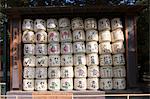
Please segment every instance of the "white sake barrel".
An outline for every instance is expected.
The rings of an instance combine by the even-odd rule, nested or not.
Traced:
[[[123,28],[121,19],[119,18],[113,18],[111,21],[111,26],[112,30],[114,30],[119,28]]]
[[[97,27],[97,24],[96,19],[92,18],[87,18],[87,20],[86,18],[84,22],[85,28],[85,30],[95,29],[96,31]]]
[[[79,41],[85,41],[85,32],[82,30],[74,30],[73,33],[73,40],[74,42]]]
[[[100,77],[103,78],[109,78],[113,77],[113,73],[112,66],[104,66],[100,67]]]
[[[109,30],[107,30],[99,32],[99,43],[109,41],[107,42],[111,42],[111,34]]]
[[[72,54],[73,51],[72,47],[72,43],[61,43],[61,54]]]
[[[114,54],[113,57],[113,64],[114,66],[121,65],[125,65],[125,61],[124,54]]]
[[[47,55],[47,44],[36,44],[36,55]]]
[[[35,68],[31,67],[24,67],[23,72],[23,78],[25,78],[34,79],[35,77]]]
[[[70,26],[70,20],[67,18],[60,18],[58,21],[58,25],[60,30],[66,28],[70,29],[71,27],[70,28],[71,24]]]
[[[48,89],[51,91],[59,91],[60,89],[60,79],[48,79]]]
[[[80,91],[88,89],[87,88],[87,83],[86,78],[74,78],[74,89],[76,90],[80,90]]]
[[[103,18],[99,20],[98,23],[98,29],[99,31],[110,30],[110,22],[108,18]]]
[[[112,53],[112,50],[110,42],[103,42],[99,44],[99,54],[108,54]]]
[[[84,65],[82,66],[86,65],[86,58],[85,54],[74,54],[74,59],[73,63],[74,61],[74,66],[78,66],[81,65],[79,66]]]
[[[111,36],[112,42],[120,41],[124,41],[124,35],[122,30],[121,29],[117,29],[111,32]]]
[[[60,30],[60,38],[61,42],[72,42],[72,34],[70,30],[71,29],[64,29]]]
[[[61,73],[60,71],[61,77],[62,78],[72,78],[74,75],[73,71],[73,67],[61,67]]]
[[[73,66],[73,56],[71,55],[61,55],[61,66]]]
[[[49,58],[49,66],[60,66],[60,55],[50,55]]]
[[[99,79],[97,78],[88,78],[87,81],[87,89],[92,90],[98,90],[99,88]]]
[[[40,78],[38,79],[43,78],[47,78],[47,68],[37,67],[35,70],[35,78]]]
[[[113,76],[116,77],[126,77],[126,71],[125,66],[116,66],[114,67],[113,68]]]
[[[42,30],[46,31],[46,24],[45,20],[41,19],[36,19],[34,22],[34,31],[36,32],[40,30]]]
[[[94,53],[92,54],[87,54],[87,58],[86,56],[87,60],[86,58],[87,64],[88,66],[99,65],[99,61],[98,54]]]
[[[36,56],[36,66],[39,67],[39,66],[43,67],[47,67],[48,65],[48,57],[46,56]]]
[[[48,41],[49,43],[54,42],[59,42],[59,37],[60,39],[59,32],[55,30],[50,30],[48,33]]]
[[[34,55],[35,53],[35,44],[24,44],[24,55]]]
[[[125,89],[126,87],[126,82],[125,78],[113,78],[113,89]]]
[[[113,43],[112,44],[112,53],[115,54],[120,53],[124,53],[125,51],[125,50],[124,46],[123,41],[117,41]]]
[[[60,78],[60,67],[49,67],[48,70],[48,78],[54,79],[55,78]]]
[[[100,75],[99,66],[88,66],[88,77],[99,77]]]
[[[110,78],[103,78],[101,79],[100,80],[100,89],[103,90],[112,90],[113,84],[112,83],[112,79]]]
[[[73,18],[71,22],[72,30],[83,29],[84,29],[84,24],[82,18],[76,17],[78,18]]]
[[[68,91],[73,90],[73,78],[63,78],[65,79],[61,79],[61,90]]]
[[[75,54],[78,53],[85,53],[85,43],[83,42],[74,42],[73,45],[73,51]]]
[[[47,31],[52,30],[50,29],[57,30],[58,30],[58,23],[57,19],[51,18],[49,19],[47,19]]]
[[[103,54],[105,55],[100,55],[100,66],[108,66],[112,65],[112,58],[111,54]]]
[[[29,66],[34,67],[36,65],[35,60],[35,56],[24,56],[23,62],[23,66]]]
[[[37,43],[47,43],[47,33],[43,30],[41,30],[35,33],[36,44]]]
[[[74,66],[74,71],[75,77],[82,78],[83,77],[87,77],[87,70],[86,66],[76,66],[75,68]]]
[[[86,39],[87,43],[89,41],[98,41],[99,37],[98,39],[98,31],[93,29],[91,30],[87,30],[86,33]]]
[[[36,79],[35,82],[35,90],[40,91],[46,91],[47,89],[47,79]]]
[[[34,79],[23,79],[23,90],[28,91],[33,91],[34,89]]]
[[[31,19],[25,19],[23,20],[22,29],[23,31],[28,30],[34,31],[33,30],[33,20]]]
[[[98,43],[94,41],[90,41],[92,42],[87,42],[86,45],[86,53],[98,53]]]
[[[60,44],[58,43],[51,43],[49,44],[48,45],[48,54],[51,55],[60,54]]]
[[[22,38],[22,42],[25,43],[34,43],[35,41],[35,35],[33,31],[32,31],[27,30],[23,32]]]

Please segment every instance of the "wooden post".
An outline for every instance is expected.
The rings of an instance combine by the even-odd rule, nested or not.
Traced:
[[[21,20],[20,16],[14,16],[10,18],[10,90],[22,90],[22,71],[21,52],[22,48],[21,47]]]
[[[126,62],[127,66],[127,86],[128,88],[137,87],[137,76],[138,78],[137,73],[138,75],[137,70],[137,43],[136,45],[137,40],[136,35],[137,35],[136,30],[136,18],[133,16],[126,16],[125,19],[125,27],[126,43],[126,60],[127,64]]]

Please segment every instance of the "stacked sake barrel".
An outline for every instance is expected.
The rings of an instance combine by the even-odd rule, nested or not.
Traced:
[[[48,19],[47,20],[47,24],[48,40],[48,53],[49,57],[48,62],[49,66],[48,71],[48,89],[52,91],[56,91],[60,90],[60,46],[59,41],[60,43],[58,28],[58,23],[56,19],[52,18]]]
[[[75,75],[74,82],[74,89],[77,90],[86,90],[87,86],[86,80],[87,74],[86,60],[85,51],[86,53],[85,49],[86,51],[85,46],[85,39],[84,24],[82,19],[80,18],[74,18],[73,20],[72,18],[72,22],[71,25],[72,23],[73,39],[73,44],[74,60],[74,77]]]
[[[86,56],[87,60],[88,74],[87,83],[87,89],[92,90],[98,90],[99,88],[99,66],[98,51],[98,38],[97,23],[96,19],[92,18],[86,18],[84,24],[85,24],[86,38],[86,52],[87,56],[86,54],[87,58]]]
[[[112,59],[111,52],[112,54],[111,45],[111,38],[110,27],[110,23],[109,19],[105,18],[103,18],[98,21],[99,39],[99,46],[100,62],[100,89],[105,90],[111,90],[112,88],[112,79],[113,75],[112,68]]]
[[[126,79],[125,81],[126,74],[125,65],[124,67],[125,63],[124,53],[125,51],[124,46],[123,41],[124,43],[124,35],[122,30],[123,26],[121,21],[120,18],[113,18],[111,21],[112,33],[111,31],[112,43],[112,51],[113,57],[112,55],[113,59],[113,78],[114,76],[113,81],[113,89],[125,89],[126,87]]]
[[[73,54],[72,43],[72,34],[70,28],[71,30],[70,20],[67,18],[60,18],[58,22],[59,24],[60,37],[61,45],[61,90],[66,90],[64,91],[72,90],[73,88],[73,59],[72,52]]]

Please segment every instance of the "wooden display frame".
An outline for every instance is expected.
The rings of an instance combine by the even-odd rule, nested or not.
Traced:
[[[7,8],[5,9],[5,13],[8,15],[10,28],[9,27],[10,37],[10,90],[22,90],[22,45],[21,41],[22,33],[21,27],[22,23],[21,23],[23,18],[26,17],[36,18],[34,17],[37,15],[41,15],[46,17],[55,15],[59,17],[62,13],[67,16],[74,16],[78,14],[85,17],[85,14],[92,17],[94,13],[95,16],[103,15],[100,17],[104,16],[108,16],[108,18],[112,16],[119,16],[124,17],[125,32],[126,54],[127,83],[127,89],[138,86],[137,77],[137,48],[136,39],[137,41],[136,35],[137,37],[136,28],[136,16],[137,12],[143,9],[143,6],[136,5],[138,6],[116,6],[118,7],[113,6],[109,7],[105,6],[82,7],[53,7],[33,8]]]

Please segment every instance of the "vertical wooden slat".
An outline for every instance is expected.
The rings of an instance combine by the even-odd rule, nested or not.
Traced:
[[[126,54],[127,70],[127,84],[128,88],[135,87],[137,87],[137,53],[136,38],[135,18],[134,16],[126,16],[125,19],[125,27],[126,31],[125,29],[126,34],[125,32],[126,36]]]

